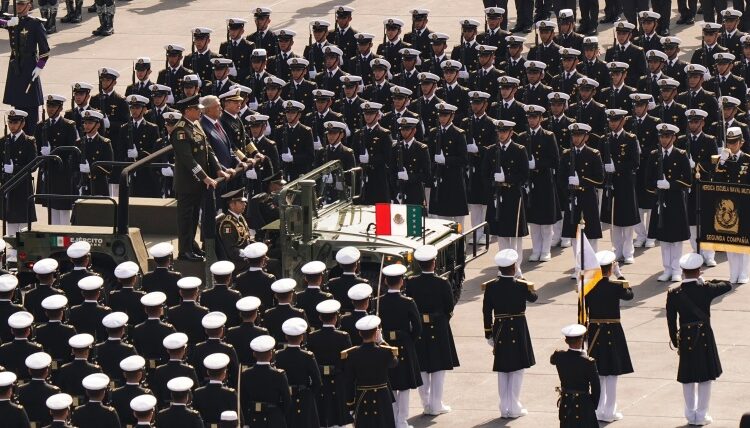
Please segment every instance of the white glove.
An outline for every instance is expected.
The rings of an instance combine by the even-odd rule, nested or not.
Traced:
[[[326,174],[322,176],[322,179],[323,183],[328,184],[333,184],[333,176],[330,174]]]
[[[257,111],[258,107],[258,102],[256,101],[251,101],[247,103],[247,106],[250,110]],[[271,127],[266,127],[269,128]]]
[[[691,156],[689,159],[690,167],[692,169],[694,169],[696,165],[695,161],[694,161]]]
[[[82,173],[90,173],[90,167],[87,160],[85,163],[79,164],[79,171]]]
[[[504,172],[501,171],[500,173],[494,173],[494,181],[500,183],[504,183],[505,181],[505,177]]]
[[[41,147],[40,152],[43,156],[47,156],[49,155],[51,151],[51,147],[49,145],[45,145]]]
[[[289,163],[293,162],[293,157],[291,153],[287,152],[288,153],[283,153],[281,156],[283,162]]]
[[[164,167],[166,168],[161,168],[161,172],[162,176],[167,177],[173,177],[173,171],[171,167]]]
[[[615,166],[613,162],[611,160],[610,162],[604,165],[606,173],[614,173],[615,171]]]
[[[670,184],[666,179],[662,179],[657,181],[657,186],[659,189],[666,190],[670,188]]]
[[[472,143],[468,144],[467,147],[467,152],[470,153],[478,153],[479,151],[479,149],[477,145],[472,141]]]
[[[434,161],[439,164],[443,165],[446,161],[445,156],[441,153],[442,154],[438,154],[434,155]]]
[[[568,179],[568,184],[572,186],[579,186],[580,184],[579,178],[576,173],[574,176],[569,176]]]
[[[136,148],[131,148],[127,150],[127,157],[132,159],[136,159],[138,156],[138,152]]]
[[[17,26],[19,22],[19,18],[15,16],[13,16],[6,21],[6,27],[8,27],[8,28]]]
[[[40,76],[42,69],[38,67],[35,67],[32,71],[32,81],[36,80]]]
[[[317,71],[314,69],[310,69],[308,73],[309,79],[311,80],[315,79],[316,75],[317,75]]]
[[[494,348],[495,344],[494,339],[491,337],[486,339],[489,346]]]
[[[103,120],[103,123],[105,128],[109,128],[110,126],[110,122],[108,118],[108,117],[105,116]]]
[[[469,74],[466,70],[462,70],[458,72],[458,78],[461,79],[467,79],[469,78]]]
[[[405,169],[403,170],[398,172],[397,175],[399,180],[402,180],[407,181],[409,178],[408,173]]]
[[[321,150],[323,147],[321,142],[319,139],[315,139],[313,143],[314,147],[314,150]]]
[[[725,148],[721,150],[719,159],[721,164],[723,165],[725,161],[729,158],[730,154],[730,150],[727,148]]]
[[[382,331],[379,327],[376,332],[376,343],[380,344],[384,342],[384,340],[382,335]]]
[[[529,159],[528,165],[530,170],[536,169],[535,158],[534,160],[533,154],[530,161]]]
[[[246,178],[250,179],[254,179],[253,180],[258,178],[257,175],[255,168],[251,168],[247,170],[246,170],[245,174]]]
[[[237,77],[237,71],[235,66],[233,64],[229,69],[229,76]]]
[[[3,169],[6,174],[12,174],[14,170],[14,165],[12,159],[11,159],[9,164],[4,164],[4,168]]]
[[[360,163],[366,164],[369,163],[369,154],[366,153],[362,155],[359,155],[359,159]]]

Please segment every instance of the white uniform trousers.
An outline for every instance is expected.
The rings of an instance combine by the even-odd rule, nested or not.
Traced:
[[[641,220],[638,224],[633,227],[635,235],[635,239],[640,242],[645,242],[648,238],[648,231],[647,227],[650,221],[651,209],[639,209],[639,216]]]
[[[735,283],[748,280],[749,273],[750,255],[739,253],[727,252],[726,254],[729,264],[730,278],[730,282]]]
[[[396,428],[406,428],[409,426],[407,421],[408,417],[409,409],[409,397],[410,391],[409,389],[401,391],[393,391],[394,396],[395,400],[392,404],[394,416],[395,424]]]
[[[442,401],[446,371],[439,371],[431,373],[425,372],[420,372],[423,383],[418,389],[421,400],[426,413],[433,414],[437,414],[442,413],[442,410],[449,409]]]
[[[500,412],[502,417],[518,417],[523,415],[525,410],[519,399],[521,387],[523,382],[523,377],[524,369],[511,372],[498,372],[498,383],[499,405]]]
[[[697,248],[697,226],[690,226],[690,245],[694,253]],[[699,251],[706,261],[711,260],[715,260],[715,251],[711,250],[703,250]]]
[[[516,277],[521,277],[522,275],[521,265],[523,258],[523,237],[498,237],[498,244],[499,250],[508,249],[514,249],[518,254],[518,260],[516,263]]]
[[[541,257],[550,255],[552,241],[553,225],[542,225],[531,223],[528,224],[532,242],[532,253],[531,258],[537,260]]]
[[[682,251],[683,241],[677,242],[662,242],[660,244],[664,273],[674,276],[675,275],[682,275],[682,270],[679,263],[679,260],[682,255]]]
[[[708,410],[711,392],[711,387],[712,381],[706,381],[706,382],[682,384],[685,404],[684,414],[689,423],[698,423],[704,421],[708,414]]]
[[[486,205],[480,204],[469,204],[469,210],[470,216],[471,228],[475,227],[485,221],[486,213]],[[484,229],[479,229],[476,234],[476,238],[477,242],[484,237]]]
[[[70,221],[72,210],[65,210],[51,209],[51,220],[53,225],[71,225]]]
[[[596,412],[597,418],[604,421],[610,421],[616,419],[615,415],[617,408],[616,399],[617,393],[616,389],[617,385],[618,376],[599,376],[600,388],[600,397]]]
[[[625,227],[610,225],[610,237],[617,260],[623,259],[634,258],[633,230],[633,226]]]

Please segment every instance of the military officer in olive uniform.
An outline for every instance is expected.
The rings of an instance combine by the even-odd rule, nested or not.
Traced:
[[[712,280],[706,281],[701,277],[702,255],[695,253],[688,253],[681,257],[679,262],[685,276],[682,283],[669,289],[666,305],[666,316],[671,345],[678,350],[679,359],[677,381],[682,384],[685,401],[684,413],[689,425],[708,425],[712,420],[708,412],[711,390],[711,382],[723,374],[713,330],[710,321],[711,317],[710,308],[712,300],[732,290],[732,285],[728,281]]]
[[[648,72],[644,50],[640,47],[633,44],[630,40],[632,33],[635,29],[635,25],[626,21],[621,21],[615,24],[616,39],[616,43],[605,51],[605,61],[608,63],[616,61],[617,62],[627,63],[629,67],[629,71],[625,80],[625,84],[632,87],[636,86],[639,78]]]
[[[183,62],[183,66],[199,76],[202,82],[209,82],[213,80],[213,59],[218,58],[218,54],[211,51],[209,46],[210,42],[210,36],[213,30],[203,27],[196,27],[191,30],[193,42],[193,48],[191,53],[184,57]]]
[[[257,361],[255,365],[242,371],[238,390],[240,407],[244,422],[249,428],[286,428],[286,414],[292,405],[288,379],[284,370],[278,369],[271,363],[274,353],[276,342],[272,336],[263,335],[251,340],[250,346]],[[265,385],[258,389],[257,385]]]
[[[560,428],[599,428],[595,409],[600,399],[600,384],[595,360],[587,355],[584,349],[584,337],[587,330],[585,326],[578,324],[573,324],[563,328],[562,333],[568,346],[568,350],[555,350],[550,359],[550,363],[556,367],[561,384],[560,388],[559,411]]]
[[[11,109],[7,115],[7,121],[9,133],[0,140],[0,155],[3,164],[2,177],[2,182],[6,182],[19,174],[26,165],[32,162],[37,155],[36,139],[32,135],[25,133],[24,129],[28,114],[26,111]],[[4,210],[0,210],[0,215],[7,223],[6,232],[7,236],[13,236],[28,222],[36,221],[35,209],[28,213],[26,201],[29,196],[33,194],[33,178],[30,171],[22,173],[26,176],[20,179],[20,184],[6,194],[0,204],[0,208],[5,205]]]
[[[431,164],[428,146],[422,142],[416,141],[415,136],[420,122],[418,118],[404,117],[398,119],[399,132],[401,137],[392,149],[394,158],[391,163],[394,167],[394,171],[396,178],[394,188],[394,198],[395,203],[411,204],[425,206],[425,189],[431,179]]]
[[[633,300],[633,293],[628,282],[621,277],[614,279],[610,279],[610,275],[619,275],[615,252],[606,250],[595,254],[603,276],[586,295],[584,300],[588,318],[587,350],[589,355],[596,360],[601,390],[601,396],[596,413],[599,420],[607,422],[613,422],[623,418],[622,414],[617,411],[616,401],[618,376],[625,374],[632,373],[633,369],[626,339],[620,321],[620,300]]]
[[[391,201],[391,193],[389,176],[392,169],[392,149],[393,143],[389,131],[378,123],[381,113],[382,104],[371,102],[363,102],[361,106],[365,126],[355,132],[352,139],[352,147],[357,157],[358,163],[363,169],[363,181],[362,195],[358,204],[372,204]]]
[[[244,189],[236,189],[221,196],[227,201],[227,212],[216,219],[217,231],[220,245],[221,255],[220,259],[233,261],[240,272],[246,268],[245,259],[241,257],[240,250],[245,248],[248,244],[252,242],[253,238],[250,234],[250,229],[243,215],[246,209],[247,203],[247,199],[244,193]]]
[[[494,261],[499,270],[497,278],[482,284],[484,291],[482,311],[484,324],[484,334],[488,343],[493,349],[494,361],[492,370],[498,372],[498,392],[501,417],[508,418],[518,418],[528,413],[521,403],[519,397],[523,379],[524,370],[536,364],[529,331],[525,316],[526,302],[535,302],[538,297],[534,289],[534,284],[515,278],[515,266],[520,256],[514,249],[504,249],[494,255]]]
[[[465,217],[468,213],[468,207],[465,176],[468,160],[467,145],[465,131],[454,125],[453,121],[458,107],[441,101],[436,107],[438,114],[438,125],[427,134],[427,142],[432,158],[432,186],[429,197],[429,213],[440,218],[447,218],[462,224]]]

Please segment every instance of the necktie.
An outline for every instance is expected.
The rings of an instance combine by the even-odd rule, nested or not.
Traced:
[[[236,40],[234,41],[233,42],[233,47],[237,48],[236,47],[238,46],[238,42]]]
[[[694,134],[692,137],[692,141],[693,145],[697,144],[697,138]]]
[[[653,74],[652,81],[652,82],[656,82],[658,80],[658,76],[657,74]]]
[[[537,130],[536,132],[536,130],[532,130],[531,133],[531,137],[535,137],[536,135]]]
[[[287,59],[287,55],[288,54],[284,53],[282,55],[283,62],[286,63],[286,62],[288,58]]]
[[[509,107],[509,103],[504,103],[504,109],[508,109]]]
[[[329,79],[332,79],[333,77],[333,72],[329,71],[328,75]]]
[[[13,135],[11,135],[9,141],[10,139],[9,143],[12,145],[15,141],[15,136]]]
[[[485,74],[485,70],[483,69],[481,69],[480,72],[480,77],[483,78],[484,78]]]
[[[625,46],[620,45],[622,46],[620,46],[620,50],[623,54],[625,51]]]
[[[619,94],[619,89],[614,89],[614,95],[616,98]]]
[[[580,148],[576,148],[576,155],[579,155],[580,154],[581,150]]]
[[[517,61],[513,60],[512,59],[512,63],[511,61],[513,67],[515,67],[517,63]]]
[[[643,119],[639,118],[638,117],[637,122],[638,127],[640,127],[642,124],[642,120]]]
[[[222,139],[226,141],[227,140],[227,136],[219,122],[215,122],[214,125],[218,133]]]
[[[91,137],[87,137],[87,144],[91,144],[92,143],[92,139]]]
[[[731,157],[731,161],[737,161],[737,155],[735,154],[734,153]]]
[[[664,150],[664,154],[663,155],[665,159],[668,155],[668,150]]]
[[[721,76],[721,83],[725,83],[726,82],[726,78],[725,76]]]
[[[571,73],[567,72],[565,74],[565,80],[569,80],[570,78],[570,74]]]

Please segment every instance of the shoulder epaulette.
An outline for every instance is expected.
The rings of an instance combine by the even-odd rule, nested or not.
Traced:
[[[348,357],[348,353],[358,347],[354,346],[340,352],[340,359],[343,360],[344,360]]]
[[[671,293],[677,292],[681,290],[681,282],[680,284],[676,284],[671,286],[668,288],[668,292]]]
[[[624,288],[630,288],[630,286],[629,281],[628,281],[624,279],[609,279],[610,283],[622,286]]]
[[[526,280],[524,279],[516,279],[516,282],[525,286],[529,289],[532,290],[534,290],[534,283]]]
[[[394,357],[398,357],[399,356],[399,352],[398,347],[396,347],[385,345],[381,345],[381,349],[382,348],[389,350],[392,353]]]
[[[481,284],[481,291],[485,291],[488,286],[496,280],[497,279],[493,279],[486,281]]]

